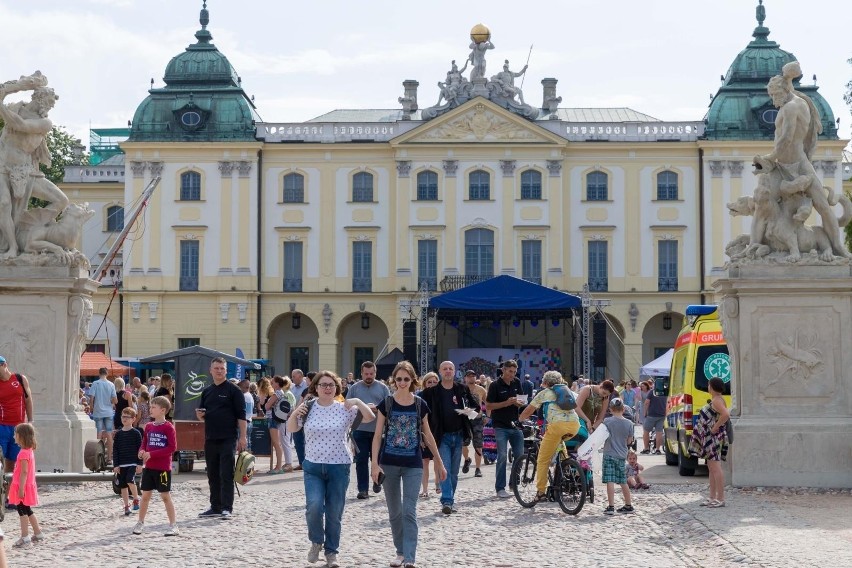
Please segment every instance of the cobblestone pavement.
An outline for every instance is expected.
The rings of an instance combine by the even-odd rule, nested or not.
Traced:
[[[727,507],[710,510],[697,506],[706,493],[706,479],[668,485],[649,480],[654,487],[635,496],[636,514],[611,517],[602,515],[605,491],[598,482],[596,502],[574,517],[563,514],[556,503],[543,503],[531,510],[522,509],[514,499],[499,500],[494,497],[494,466],[485,466],[483,479],[461,474],[456,514],[444,517],[434,493],[419,502],[420,535],[417,560],[420,567],[468,566],[487,567],[627,566],[644,567],[845,567],[852,566],[852,497],[848,491],[797,494],[793,491],[727,489]],[[10,549],[19,532],[16,512],[9,511],[3,524],[10,567],[47,566],[177,567],[246,565],[297,567],[312,566],[305,560],[308,546],[301,472],[272,476],[259,473],[236,500],[234,518],[230,521],[197,519],[196,515],[207,507],[207,486],[203,472],[176,475],[173,490],[181,536],[165,538],[166,518],[161,502],[154,496],[143,536],[131,535],[136,516],[124,517],[121,503],[107,482],[40,486],[41,504],[36,510],[48,539],[23,550]],[[355,468],[345,510],[340,560],[344,567],[387,566],[394,554],[383,493],[365,500],[355,500]],[[642,457],[647,467],[663,460],[660,456]],[[616,491],[616,507],[621,505],[620,493]]]

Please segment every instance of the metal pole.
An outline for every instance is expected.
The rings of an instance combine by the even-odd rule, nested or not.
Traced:
[[[420,318],[420,351],[419,372],[421,376],[428,371],[429,364],[430,336],[428,307],[429,301],[429,294],[428,287],[425,281],[421,283],[419,294]]]
[[[583,365],[582,369],[585,380],[591,380],[590,368],[591,370],[591,345],[589,339],[589,317],[590,297],[588,283],[585,283],[580,295],[582,304],[582,330],[583,352]]]

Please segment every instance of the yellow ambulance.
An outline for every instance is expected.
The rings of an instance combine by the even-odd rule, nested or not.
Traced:
[[[731,364],[718,315],[718,305],[689,305],[686,310],[682,328],[675,343],[670,374],[664,433],[664,450],[667,465],[678,465],[680,476],[692,476],[698,464],[697,458],[690,457],[687,450],[694,424],[702,407],[709,401],[708,384],[710,378],[719,376],[725,383],[725,402],[730,408]]]

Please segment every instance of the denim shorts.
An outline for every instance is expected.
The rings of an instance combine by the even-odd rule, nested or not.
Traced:
[[[0,447],[4,458],[10,461],[15,461],[21,448],[14,440],[14,434],[15,426],[5,425],[0,425]]]
[[[104,432],[111,432],[114,430],[113,421],[113,416],[107,417],[101,417],[93,418],[96,426],[97,434]]]

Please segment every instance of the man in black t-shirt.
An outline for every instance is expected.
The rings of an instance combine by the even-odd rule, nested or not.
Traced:
[[[493,382],[489,387],[486,399],[486,408],[490,413],[497,446],[497,453],[495,490],[498,497],[503,498],[508,498],[512,495],[506,491],[506,470],[508,445],[511,444],[514,457],[518,458],[523,455],[524,447],[523,433],[515,425],[519,418],[519,408],[530,401],[523,402],[516,397],[524,395],[520,381],[516,377],[518,367],[514,360],[503,361],[502,370],[502,378]]]
[[[210,508],[198,515],[203,518],[218,517],[227,520],[231,518],[234,498],[234,484],[235,450],[241,451],[247,448],[247,419],[244,396],[238,386],[226,379],[226,360],[220,356],[211,360],[210,371],[214,383],[202,391],[196,414],[197,418],[205,422],[205,456],[210,494]]]

